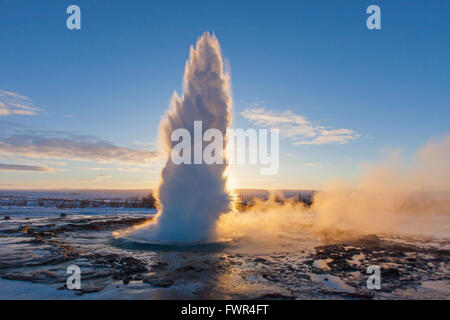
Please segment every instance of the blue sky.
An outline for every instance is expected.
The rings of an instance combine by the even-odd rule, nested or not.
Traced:
[[[71,140],[87,135],[96,142],[106,140],[113,146],[131,149],[154,149],[159,120],[167,108],[173,91],[181,92],[184,67],[190,47],[204,31],[214,32],[219,39],[226,64],[230,67],[234,105],[234,126],[246,128],[253,124],[240,113],[249,108],[263,108],[268,112],[290,112],[304,117],[314,125],[353,130],[359,136],[344,143],[331,143],[320,145],[294,145],[291,139],[282,140],[280,174],[269,179],[258,178],[251,169],[242,174],[236,186],[243,187],[317,188],[333,177],[352,179],[360,175],[362,163],[377,161],[391,148],[401,148],[407,157],[429,140],[449,133],[450,104],[450,1],[201,1],[20,1],[2,0],[0,4],[0,89],[29,98],[21,101],[32,107],[34,115],[12,114],[0,116],[0,133],[21,130],[48,136],[50,130]],[[161,162],[146,165],[118,159],[106,164],[95,157],[80,160],[73,149],[66,157],[40,157],[0,149],[0,164],[32,165],[52,170],[0,170],[0,188],[31,187],[136,188],[155,187]],[[75,3],[81,7],[82,29],[69,31],[66,27],[66,7]],[[366,8],[372,4],[380,5],[382,30],[366,29]]]

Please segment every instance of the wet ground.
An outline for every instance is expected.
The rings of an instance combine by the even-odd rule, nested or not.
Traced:
[[[400,299],[404,298],[427,299],[450,299],[450,240],[442,237],[373,234],[369,235],[360,235],[344,240],[333,231],[324,232],[321,236],[304,230],[294,233],[276,235],[276,241],[261,242],[244,237],[219,243],[193,246],[166,246],[136,243],[113,237],[113,233],[151,220],[155,212],[151,210],[102,210],[76,209],[64,210],[40,208],[31,209],[24,208],[15,210],[0,210],[0,298],[69,299],[316,299]],[[69,290],[66,285],[68,265],[77,265],[81,270],[81,290]],[[376,290],[367,289],[367,268],[371,265],[378,265],[381,271],[381,288]]]

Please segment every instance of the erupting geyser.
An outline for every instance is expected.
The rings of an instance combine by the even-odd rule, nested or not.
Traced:
[[[184,78],[184,92],[180,99],[175,91],[172,100],[170,109],[160,124],[159,139],[164,152],[167,157],[167,161],[161,175],[161,181],[158,192],[158,197],[161,207],[156,223],[140,229],[135,232],[131,237],[150,241],[167,242],[193,242],[214,239],[216,223],[220,215],[230,211],[232,200],[227,188],[227,179],[225,174],[226,164],[187,164],[174,164],[171,160],[171,151],[180,141],[171,141],[172,132],[177,129],[184,128],[194,137],[194,121],[202,121],[203,132],[211,128],[220,130],[225,138],[231,119],[230,110],[232,101],[230,91],[229,77],[223,71],[223,64],[219,42],[215,36],[205,32],[197,42],[196,48],[191,47],[189,60],[186,64]],[[192,139],[191,155],[194,155],[195,148],[201,146],[202,150],[206,143]],[[225,155],[226,141],[223,141],[223,153]]]

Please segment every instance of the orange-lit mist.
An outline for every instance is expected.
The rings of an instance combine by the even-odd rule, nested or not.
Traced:
[[[295,237],[312,232],[323,236],[331,230],[341,230],[341,234],[388,233],[430,234],[439,236],[450,237],[450,136],[446,135],[442,139],[429,142],[415,154],[413,161],[404,161],[398,152],[393,152],[384,162],[368,166],[364,175],[355,188],[349,188],[345,183],[338,181],[331,181],[324,190],[316,193],[311,207],[306,207],[302,204],[292,200],[274,201],[275,195],[266,201],[258,199],[248,211],[223,215],[218,224],[217,231],[219,235],[232,234],[236,236],[252,237],[259,243],[264,242],[269,243],[285,237]]]

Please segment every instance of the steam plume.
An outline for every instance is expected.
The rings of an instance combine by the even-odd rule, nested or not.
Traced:
[[[419,221],[423,230],[427,223],[431,228],[435,224],[442,224],[442,218],[431,218],[437,215],[443,215],[449,217],[450,211],[450,161],[450,136],[446,135],[442,139],[432,141],[417,151],[411,165],[403,159],[398,152],[394,152],[382,163],[369,167],[359,184],[357,190],[349,190],[344,183],[337,181],[331,182],[324,191],[318,193],[314,199],[313,208],[319,217],[319,224],[325,226],[338,226],[375,232],[380,230],[389,231],[408,226],[412,231],[414,221]]]
[[[229,78],[223,71],[223,64],[219,42],[215,36],[205,32],[197,42],[196,48],[191,47],[189,60],[186,64],[184,78],[184,92],[181,98],[175,92],[172,98],[170,109],[160,124],[159,142],[168,158],[161,175],[161,182],[158,193],[158,198],[161,205],[161,210],[157,218],[157,223],[136,231],[133,236],[149,240],[168,242],[186,242],[199,241],[214,238],[216,223],[221,214],[229,211],[231,206],[231,197],[227,189],[227,179],[225,175],[226,164],[174,164],[170,158],[171,149],[179,142],[172,142],[170,138],[173,131],[179,128],[185,128],[194,138],[194,121],[202,121],[203,132],[211,128],[219,129],[224,137],[231,120],[230,111],[232,101],[230,91]],[[195,139],[193,139],[191,154],[194,155]],[[226,140],[222,147],[226,149]]]
[[[286,249],[286,239],[307,235],[311,232],[323,238],[348,238],[366,233],[395,234],[399,233],[441,236],[449,238],[450,216],[450,136],[446,135],[441,139],[431,141],[418,150],[412,162],[404,160],[398,152],[394,152],[382,162],[371,165],[354,188],[349,188],[347,184],[341,181],[330,181],[323,190],[316,193],[311,207],[307,207],[293,199],[283,199],[282,203],[274,201],[274,197],[264,200],[256,200],[255,204],[245,212],[238,214],[228,214],[221,216],[218,230],[225,236],[229,234],[251,237],[259,248],[263,246],[272,247],[278,245]]]

